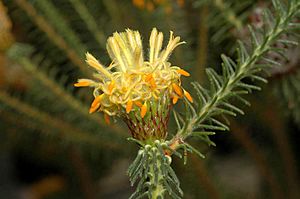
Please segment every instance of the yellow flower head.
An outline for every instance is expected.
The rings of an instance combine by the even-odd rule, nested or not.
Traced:
[[[128,29],[124,32],[119,33],[115,32],[107,41],[107,50],[112,61],[108,68],[103,65],[94,57],[90,53],[86,53],[86,62],[96,70],[95,81],[87,79],[79,79],[75,86],[82,87],[89,86],[95,88],[93,93],[95,98],[91,105],[90,112],[101,111],[111,116],[123,116],[133,112],[143,118],[149,113],[149,106],[156,101],[160,101],[163,96],[175,104],[178,99],[185,97],[192,102],[192,98],[188,92],[181,87],[181,76],[189,76],[190,74],[177,66],[173,66],[168,60],[169,56],[175,48],[186,42],[180,42],[180,37],[174,37],[171,30],[170,37],[167,46],[163,49],[163,33],[154,28],[151,33],[149,41],[150,51],[148,57],[145,61],[142,46],[142,41],[139,32]]]

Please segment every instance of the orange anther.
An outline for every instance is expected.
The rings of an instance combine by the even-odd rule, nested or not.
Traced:
[[[183,95],[181,87],[174,83],[173,82],[172,86],[176,94],[180,96],[181,97]]]
[[[85,81],[81,81],[76,83],[73,85],[76,87],[86,87],[91,85],[91,82]]]
[[[151,74],[147,74],[145,78],[145,81],[148,82],[153,78],[152,74],[150,73]]]
[[[179,98],[176,96],[174,96],[172,100],[173,104],[176,104]]]
[[[95,106],[91,106],[89,112],[90,114],[95,112],[100,106],[100,103],[96,104]]]
[[[96,105],[100,104],[100,101],[102,97],[102,95],[100,95],[96,97],[92,103],[91,106],[92,107],[96,106]]]
[[[146,102],[142,105],[141,110],[141,116],[143,119],[146,114],[147,110],[147,106]]]
[[[150,83],[152,89],[155,89],[156,87],[156,83],[154,79],[152,74],[147,74],[145,78],[145,81]]]
[[[178,69],[177,72],[182,75],[184,76],[188,76],[186,77],[191,76],[189,75],[191,74],[186,71],[182,69]]]
[[[126,113],[129,113],[132,109],[133,103],[130,99],[127,103],[126,108]]]
[[[184,89],[184,94],[187,99],[192,103],[193,103],[193,99],[190,94],[190,93],[185,90]]]
[[[157,88],[156,87],[156,83],[153,77],[150,82],[152,90],[153,89]]]

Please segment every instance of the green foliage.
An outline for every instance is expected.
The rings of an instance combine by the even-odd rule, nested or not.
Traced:
[[[180,187],[180,183],[175,173],[170,165],[172,160],[170,156],[165,156],[164,150],[169,149],[167,143],[161,142],[156,140],[154,145],[150,145],[146,144],[139,149],[138,154],[136,158],[128,169],[128,172],[130,179],[132,187],[139,178],[139,182],[136,189],[136,190],[130,198],[130,199],[134,199],[146,197],[154,199],[159,198],[163,199],[166,191],[171,197],[176,199],[182,197],[183,193]]]
[[[67,23],[67,22],[59,11],[58,8],[50,1],[47,0],[43,1],[37,1],[33,2],[39,7],[39,9],[51,24],[64,39],[65,40],[69,43],[72,48],[74,48],[78,55],[82,57],[85,53],[87,51],[87,47],[82,43],[76,34],[72,29]]]
[[[90,150],[95,151],[100,147],[103,153],[111,154],[116,151],[123,152],[129,151],[124,140],[125,135],[124,130],[117,125],[107,128],[100,115],[88,115],[88,105],[92,101],[84,92],[73,89],[72,85],[81,72],[87,73],[83,58],[85,51],[90,51],[102,60],[107,60],[107,56],[104,52],[105,46],[105,36],[114,31],[128,27],[140,30],[144,35],[159,22],[162,29],[166,32],[172,30],[178,34],[191,45],[182,50],[175,53],[176,65],[195,66],[195,48],[194,27],[190,25],[186,18],[186,12],[195,12],[194,7],[190,10],[181,9],[172,2],[173,13],[169,14],[160,9],[156,10],[152,13],[132,7],[131,1],[84,1],[76,0],[62,1],[58,0],[32,1],[21,0],[11,1],[6,1],[13,21],[22,23],[22,31],[26,33],[25,41],[31,46],[15,44],[8,52],[8,57],[23,68],[24,72],[29,79],[26,92],[19,93],[13,89],[8,89],[0,92],[1,112],[7,121],[15,122],[16,118],[21,121],[17,124],[30,131],[38,131],[48,139],[55,136],[63,140],[63,144],[70,143],[76,146],[82,142],[97,147]],[[280,35],[293,33],[299,30],[299,23],[291,20],[298,14],[300,7],[300,0],[292,0],[286,5],[277,0],[273,0],[273,11],[266,10],[263,15],[265,26],[258,29],[249,25],[248,31],[251,36],[251,46],[245,37],[238,44],[237,55],[235,59],[222,55],[222,66],[216,70],[222,70],[221,74],[210,68],[206,69],[207,77],[210,87],[206,88],[197,82],[192,82],[195,92],[194,105],[186,100],[184,113],[175,110],[173,115],[178,128],[176,134],[171,136],[169,141],[156,142],[152,145],[141,145],[137,156],[128,171],[132,185],[138,182],[137,190],[131,198],[151,198],[164,197],[167,193],[173,198],[181,198],[183,194],[179,186],[179,181],[171,166],[171,158],[165,155],[165,151],[170,151],[174,155],[186,159],[179,151],[194,153],[203,158],[204,156],[200,150],[188,143],[190,138],[215,146],[210,137],[220,131],[229,131],[229,124],[225,116],[235,116],[245,112],[233,102],[239,101],[246,105],[251,105],[244,96],[255,90],[261,90],[259,86],[253,84],[252,80],[263,83],[267,83],[267,79],[263,72],[269,73],[271,67],[279,67],[277,61],[269,57],[269,53],[285,54],[284,49],[272,45],[276,42],[286,45],[294,45],[295,41],[281,38]],[[209,6],[211,12],[208,19],[209,31],[213,33],[210,38],[215,44],[214,48],[234,33],[243,29],[246,22],[246,17],[256,1],[226,1],[200,1],[193,2],[194,6]],[[289,113],[293,115],[298,124],[300,124],[299,89],[299,71],[293,71],[279,81],[278,88],[279,99],[289,108]],[[176,150],[169,147],[176,142]],[[5,123],[5,131],[9,129]],[[198,48],[204,47],[198,43]],[[26,125],[23,120],[29,121]]]
[[[196,133],[202,140],[206,140],[210,145],[211,142],[208,136],[211,130],[229,130],[228,126],[215,117],[221,114],[236,116],[237,113],[244,114],[242,110],[231,103],[229,100],[235,98],[247,105],[249,104],[241,95],[247,94],[253,90],[260,90],[260,87],[250,83],[245,79],[249,78],[266,83],[268,81],[260,75],[261,71],[265,71],[271,67],[279,64],[275,61],[264,57],[267,52],[279,50],[273,48],[272,45],[281,34],[292,30],[300,24],[290,23],[294,16],[298,13],[300,5],[300,1],[291,1],[287,7],[278,1],[273,1],[276,16],[272,16],[267,10],[264,14],[265,22],[269,26],[262,32],[250,26],[249,30],[251,34],[252,47],[249,53],[243,42],[239,42],[239,46],[237,50],[237,60],[235,61],[225,55],[220,56],[223,60],[222,67],[222,75],[218,75],[212,68],[206,70],[210,84],[210,88],[206,89],[197,83],[193,83],[198,95],[196,107],[187,102],[186,109],[187,118],[180,120],[184,122],[178,124],[180,127],[175,137],[176,139],[180,137],[184,140],[190,136],[195,135],[194,131],[200,131],[205,133]],[[291,41],[282,39],[281,43],[294,43]],[[257,63],[261,58],[266,63]]]
[[[208,26],[213,30],[213,34],[211,40],[216,43],[220,43],[226,39],[233,36],[236,33],[240,31],[244,28],[244,24],[246,24],[246,17],[248,16],[254,2],[250,0],[240,1],[232,0],[234,1],[214,0],[209,1],[205,0],[198,0],[194,2],[194,7],[204,6],[208,6],[211,10],[207,22]]]

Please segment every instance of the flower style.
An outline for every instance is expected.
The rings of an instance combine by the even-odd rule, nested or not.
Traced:
[[[151,33],[149,41],[150,49],[148,61],[144,60],[141,37],[138,31],[133,31],[129,29],[122,33],[115,32],[107,41],[107,50],[112,60],[111,64],[106,68],[94,57],[90,53],[86,53],[86,62],[98,72],[94,76],[96,81],[88,79],[79,79],[75,86],[78,87],[94,87],[93,93],[95,98],[90,107],[90,113],[97,111],[104,112],[106,116],[118,116],[123,118],[129,127],[134,137],[141,140],[149,139],[149,135],[155,138],[165,138],[166,134],[166,127],[171,103],[176,104],[179,99],[185,97],[191,102],[193,102],[191,95],[181,86],[181,76],[191,76],[188,72],[177,66],[172,66],[168,59],[173,50],[178,46],[186,42],[180,42],[180,37],[174,37],[171,30],[170,37],[166,48],[162,50],[163,40],[163,33],[154,28]],[[148,131],[157,131],[150,133]]]

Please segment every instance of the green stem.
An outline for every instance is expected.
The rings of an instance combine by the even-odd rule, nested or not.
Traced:
[[[155,171],[154,168],[154,164],[150,165],[150,172],[152,177],[150,179],[150,184],[153,185],[154,185],[154,189],[152,191],[152,199],[156,199],[160,196],[162,198],[163,198],[165,190],[162,184],[161,183],[163,179],[163,175],[161,169],[161,162],[158,161],[157,163],[158,171]],[[155,172],[157,172],[158,178],[158,184],[156,184],[154,176],[156,175]]]

